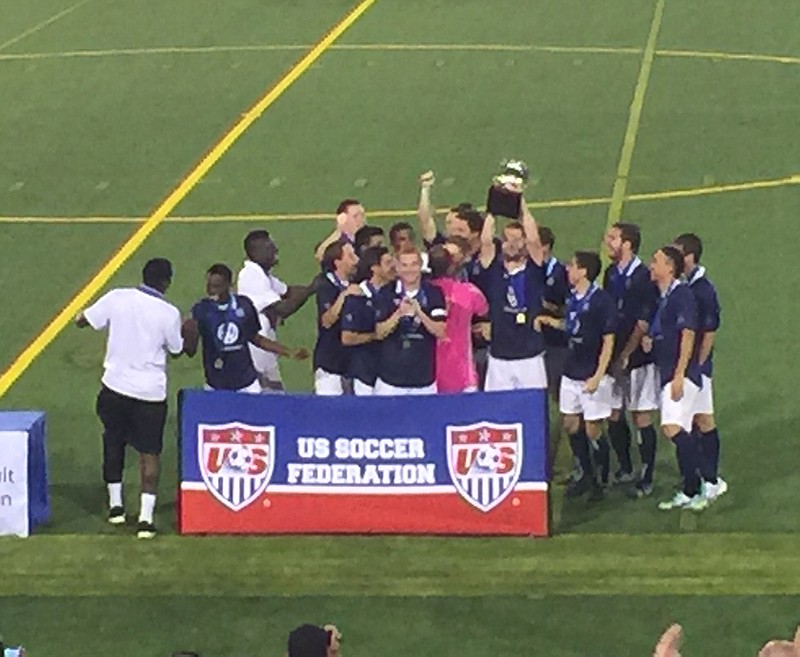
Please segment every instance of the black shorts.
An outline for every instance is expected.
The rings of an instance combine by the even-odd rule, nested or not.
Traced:
[[[140,453],[157,455],[161,453],[163,445],[163,436],[167,413],[167,401],[157,402],[145,401],[125,396],[103,386],[97,397],[96,411],[104,426],[104,440],[117,445],[129,445]]]
[[[547,346],[545,352],[545,362],[548,384],[549,393],[553,398],[557,399],[560,391],[560,385],[566,359],[568,352],[568,347],[563,346]]]

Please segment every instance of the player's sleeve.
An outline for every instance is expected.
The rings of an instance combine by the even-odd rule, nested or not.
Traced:
[[[469,284],[471,308],[470,309],[473,316],[483,317],[488,314],[489,310],[488,302],[485,295],[483,293],[475,284]]]
[[[358,333],[372,333],[375,329],[375,318],[374,313],[367,312],[372,309],[365,305],[363,297],[353,296],[348,296],[345,301],[343,307],[341,321],[341,327],[343,331],[348,331]]]
[[[116,291],[111,291],[102,296],[92,305],[83,311],[83,315],[91,327],[95,330],[100,330],[105,329],[108,325],[115,307]]]
[[[435,321],[445,321],[447,318],[447,310],[445,298],[441,290],[437,287],[431,287],[429,291],[429,316]]]
[[[395,311],[394,298],[393,294],[390,293],[389,288],[382,288],[380,292],[376,295],[374,304],[375,306],[375,320],[377,324],[388,319]]]
[[[243,324],[244,333],[244,337],[247,342],[251,341],[260,331],[261,327],[257,312],[254,305],[250,299],[244,296],[240,296],[239,301],[245,313],[245,320]]]
[[[271,305],[281,300],[281,294],[271,285],[264,285],[260,275],[252,269],[246,267],[239,274],[237,282],[237,293],[250,299],[257,311],[260,312]]]
[[[676,316],[676,326],[679,331],[687,330],[698,331],[698,326],[697,305],[693,293],[686,287],[684,287],[680,296]]]
[[[721,322],[721,312],[717,294],[713,287],[709,285],[704,289],[702,294],[697,299],[697,306],[699,330],[706,332],[714,332],[718,330]]]
[[[641,279],[641,281],[637,288],[635,297],[636,307],[635,309],[636,319],[640,321],[651,322],[655,314],[660,298],[660,294],[657,287],[649,278],[645,280]]]
[[[168,351],[173,355],[177,355],[182,353],[184,346],[184,341],[182,336],[181,325],[182,325],[180,312],[177,308],[173,307],[166,329],[165,343]]]
[[[272,291],[276,294],[281,298],[287,294],[289,288],[287,284],[271,274],[269,276]]]
[[[601,323],[600,321],[602,335],[607,335],[616,333],[617,325],[617,314],[615,305],[610,295],[604,295],[601,307]]]

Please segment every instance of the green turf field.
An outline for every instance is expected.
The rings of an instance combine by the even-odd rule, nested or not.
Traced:
[[[790,631],[800,619],[800,524],[793,366],[800,357],[792,326],[800,235],[793,225],[800,211],[800,162],[797,157],[800,56],[800,10],[793,0],[379,0],[252,125],[110,281],[109,286],[136,284],[143,261],[158,254],[173,259],[177,274],[169,296],[185,310],[203,293],[203,272],[213,260],[239,264],[244,233],[266,224],[281,248],[280,276],[293,284],[312,278],[311,246],[332,229],[332,212],[341,197],[357,195],[381,226],[414,215],[418,173],[432,167],[437,173],[436,202],[482,201],[487,182],[501,157],[522,157],[531,163],[536,217],[556,231],[558,255],[598,245],[614,207],[643,226],[645,255],[681,231],[696,230],[706,241],[706,264],[720,291],[724,314],[718,341],[715,388],[729,494],[701,515],[658,513],[654,501],[634,504],[613,493],[601,507],[556,503],[556,537],[548,541],[363,539],[181,539],[173,534],[175,449],[168,446],[157,521],[166,535],[145,546],[105,525],[98,424],[92,412],[105,338],[66,328],[0,400],[1,407],[44,409],[48,414],[53,521],[30,541],[0,540],[0,632],[44,655],[72,656],[91,650],[153,656],[187,645],[208,655],[280,654],[285,631],[305,620],[337,622],[345,632],[347,654],[463,651],[474,656],[525,651],[555,655],[646,654],[669,619],[682,620],[690,637],[687,653],[755,654],[761,640]],[[0,369],[4,370],[237,120],[352,8],[351,0],[229,0],[223,3],[87,0],[0,0],[0,145],[0,250],[9,298],[0,317]],[[289,321],[281,336],[295,345],[314,345],[313,309],[309,306]],[[170,372],[173,390],[202,383],[199,361],[177,361]],[[677,477],[672,449],[661,449],[657,495],[667,495]],[[294,391],[311,388],[310,365],[285,363],[283,376]]]

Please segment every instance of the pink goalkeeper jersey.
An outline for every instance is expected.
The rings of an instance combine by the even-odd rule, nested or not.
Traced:
[[[485,315],[488,311],[488,303],[482,292],[474,284],[447,278],[433,279],[432,283],[441,289],[445,298],[448,314],[446,322],[446,336],[437,342],[436,363],[436,380],[438,393],[455,393],[478,387],[478,378],[472,352],[472,318],[476,315]]]

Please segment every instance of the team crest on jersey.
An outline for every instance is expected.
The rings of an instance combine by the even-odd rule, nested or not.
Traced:
[[[446,443],[448,467],[453,482],[460,495],[471,505],[484,512],[488,512],[498,505],[510,494],[520,477],[523,453],[522,425],[518,423],[505,425],[488,422],[482,422],[466,426],[448,426]]]
[[[235,422],[221,425],[198,425],[198,461],[203,480],[213,496],[232,511],[240,511],[256,500],[267,487],[274,470],[274,426],[263,426],[257,427]]]

